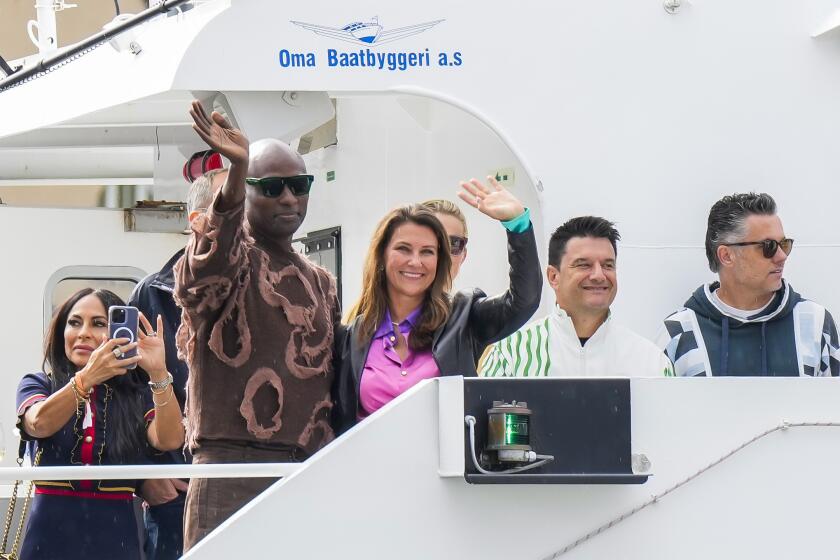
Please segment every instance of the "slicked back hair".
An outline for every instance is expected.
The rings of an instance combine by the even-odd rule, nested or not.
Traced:
[[[616,228],[614,223],[600,217],[590,216],[582,216],[570,219],[555,230],[550,239],[548,253],[548,263],[553,266],[558,267],[565,252],[568,241],[576,237],[582,237],[603,238],[609,240],[617,257],[617,243],[620,239],[620,235]]]
[[[727,243],[734,243],[742,241],[746,234],[746,219],[751,215],[776,215],[776,204],[774,200],[768,193],[748,193],[737,193],[725,196],[714,204],[709,212],[705,242],[705,247],[708,263],[712,272],[718,273],[721,265],[717,255],[717,250],[720,245]]]

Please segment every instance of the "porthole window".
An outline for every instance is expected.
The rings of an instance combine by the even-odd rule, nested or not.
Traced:
[[[61,268],[50,277],[45,290],[44,305],[44,323],[45,329],[55,310],[59,306],[73,294],[84,288],[105,289],[110,290],[126,301],[137,284],[145,275],[143,270],[134,267],[114,266],[76,266]]]

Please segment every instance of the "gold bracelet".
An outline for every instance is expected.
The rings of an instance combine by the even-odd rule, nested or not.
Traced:
[[[73,376],[74,387],[76,387],[80,394],[85,395],[89,398],[93,388],[90,389],[86,392],[82,390],[82,386],[80,381],[78,380],[79,372],[78,372]]]
[[[84,401],[77,389],[72,379],[70,385],[71,387],[74,395],[76,406],[77,410],[78,409]]]
[[[154,395],[152,398],[155,407],[162,407],[168,405],[171,400],[171,395],[168,400],[163,403],[157,403],[154,398]],[[162,394],[167,391],[165,389],[159,393],[154,393],[156,392],[152,391],[153,395],[158,394]],[[173,395],[174,393],[174,388],[173,390]]]
[[[77,401],[77,406],[82,401],[88,401],[90,398],[90,393],[85,394],[77,385],[77,373],[71,380],[71,385],[75,396]]]

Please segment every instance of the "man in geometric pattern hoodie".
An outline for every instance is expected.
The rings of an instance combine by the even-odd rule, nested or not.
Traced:
[[[837,329],[830,313],[819,304],[802,298],[782,277],[785,262],[793,246],[793,240],[786,238],[772,198],[766,194],[746,193],[723,197],[710,211],[706,240],[706,252],[711,270],[719,274],[720,281],[699,287],[681,309],[666,318],[658,342],[673,363],[677,376],[838,376],[840,369]]]
[[[774,296],[766,308],[747,318],[738,317],[715,300],[713,293],[720,287],[717,282],[699,287],[681,309],[665,319],[663,338],[660,343],[675,366],[676,376],[837,376],[840,369],[838,358],[838,334],[831,314],[823,306],[804,299],[783,280],[783,286]]]

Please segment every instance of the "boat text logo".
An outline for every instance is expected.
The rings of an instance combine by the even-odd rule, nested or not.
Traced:
[[[378,17],[373,17],[370,21],[364,22],[357,21],[349,23],[339,28],[318,25],[296,21],[290,22],[320,35],[351,43],[359,44],[364,46],[371,45],[380,45],[421,33],[435,26],[445,20],[441,19],[395,29],[386,30],[379,24]]]
[[[427,48],[409,51],[393,51],[376,49],[377,46],[421,34],[446,20],[440,19],[392,29],[385,29],[379,22],[379,17],[374,17],[367,21],[355,21],[340,27],[333,27],[291,20],[290,23],[319,35],[361,47],[353,50],[329,48],[322,52],[310,51],[302,52],[284,48],[279,50],[278,57],[279,64],[283,69],[314,68],[322,67],[333,68],[364,68],[370,70],[393,71],[399,72],[417,68],[444,67],[459,67],[464,63],[461,51],[434,50]]]

